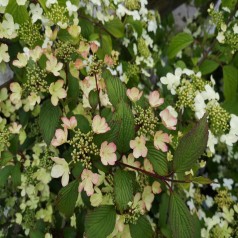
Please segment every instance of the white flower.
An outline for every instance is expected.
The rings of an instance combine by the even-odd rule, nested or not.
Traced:
[[[69,17],[70,16],[75,12],[77,12],[78,9],[77,6],[72,4],[71,1],[67,1],[66,4],[67,9],[69,13]]]
[[[57,80],[55,83],[51,83],[49,89],[50,94],[52,95],[51,97],[51,101],[54,106],[57,106],[58,104],[59,99],[62,99],[66,97],[67,95],[66,91],[63,87],[64,81],[62,80]]]
[[[59,76],[60,75],[59,71],[62,69],[63,65],[63,63],[59,62],[58,64],[57,59],[57,58],[52,55],[48,56],[48,61],[46,63],[46,70],[52,73],[56,76]]]
[[[157,28],[157,24],[155,20],[150,20],[148,23],[148,27],[147,28],[149,32],[153,32],[156,33]]]
[[[201,94],[205,101],[206,100],[219,100],[219,94],[215,92],[214,88],[213,88],[209,85],[205,85],[205,91],[201,92]]]
[[[238,34],[238,24],[236,23],[233,27],[233,32],[236,34]]]
[[[227,189],[232,190],[232,186],[234,182],[232,179],[223,178],[223,186],[229,188]]]
[[[237,116],[233,114],[231,114],[230,127],[230,131],[233,135],[234,134],[238,135],[238,116]]]
[[[16,0],[17,4],[20,5],[25,5],[25,4],[27,0]]]
[[[214,179],[213,181],[217,183],[212,183],[211,186],[213,190],[217,190],[216,189],[221,187],[221,186],[218,181],[218,179]]]
[[[0,3],[0,7],[3,6],[1,7],[6,7],[8,5],[9,1],[10,0],[1,0]]]
[[[213,198],[207,195],[206,194],[206,198],[205,202],[208,208],[211,208],[213,206],[214,202]]]
[[[13,63],[13,65],[19,68],[22,68],[26,66],[28,62],[28,56],[24,53],[18,53],[17,55],[17,59],[19,60],[14,60]]]
[[[0,63],[3,62],[8,62],[10,61],[10,57],[7,51],[8,51],[8,45],[4,44],[1,44],[0,47]]]
[[[93,119],[92,126],[93,132],[97,134],[100,134],[105,133],[110,130],[110,128],[106,122],[105,118],[103,117],[98,116],[100,115],[96,115]]]
[[[219,43],[225,43],[225,37],[223,32],[219,32],[216,38],[217,39]]]
[[[231,130],[229,134],[222,135],[220,139],[221,142],[227,144],[229,146],[234,146],[232,145],[238,141],[238,136],[234,134],[232,134]]]
[[[63,187],[67,185],[69,181],[69,176],[70,172],[68,164],[65,160],[65,159],[57,157],[52,157],[51,159],[55,162],[55,166],[54,164],[51,171],[51,177],[56,178],[62,177],[61,182],[61,183]]]
[[[43,10],[38,2],[36,5],[32,3],[30,5],[30,10],[29,12],[32,16],[32,23],[34,23],[38,20],[41,20],[42,18]]]
[[[195,115],[197,119],[201,119],[205,113],[206,112],[205,108],[206,110],[206,105],[204,99],[200,93],[198,93],[195,98],[194,101],[194,105]]]
[[[10,125],[9,129],[12,134],[19,134],[20,132],[20,128],[21,130],[22,126],[21,124],[17,124],[16,122],[13,122],[11,126]]]
[[[207,146],[210,151],[210,152],[214,154],[215,153],[215,149],[214,146],[218,143],[218,139],[214,136],[210,130],[209,131]]]
[[[46,6],[48,9],[51,5],[56,4],[59,2],[56,0],[47,0],[46,2]]]
[[[10,39],[15,38],[17,35],[16,29],[17,31],[19,28],[19,24],[15,23],[14,24],[14,20],[12,16],[12,15],[8,14],[10,13],[5,13],[5,20],[3,20],[2,25],[2,27],[0,33],[0,38],[4,38],[3,37]]]

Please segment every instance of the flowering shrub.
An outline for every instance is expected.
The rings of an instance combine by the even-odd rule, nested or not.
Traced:
[[[237,94],[238,87],[237,74],[237,13],[233,1],[221,4],[220,9],[213,5],[207,10],[216,27],[210,38],[200,31],[190,22],[184,32],[168,37],[169,26],[160,19],[156,11],[147,9],[147,1],[129,0],[78,1],[44,0],[35,1],[19,0],[5,0],[0,2],[0,67],[3,72],[10,66],[13,76],[11,82],[0,90],[0,186],[2,190],[0,197],[0,237],[86,237],[90,238],[121,237],[135,238],[166,237],[188,238],[193,237],[238,237],[237,222],[238,215],[236,166],[231,166],[238,157],[237,146],[238,137]],[[220,67],[223,71],[224,88],[213,77]],[[157,40],[163,33],[166,38]],[[220,58],[214,53],[223,54]],[[207,37],[208,41],[200,42]],[[226,22],[228,12],[230,16]]]

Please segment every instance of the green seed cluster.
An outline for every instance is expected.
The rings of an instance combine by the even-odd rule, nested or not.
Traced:
[[[140,1],[136,0],[125,0],[125,7],[128,9],[133,11],[134,10],[139,10],[140,8]]]
[[[47,75],[46,70],[42,69],[38,66],[35,64],[31,66],[28,66],[26,69],[26,73],[27,81],[24,85],[24,89],[28,92],[34,92],[36,93],[43,92],[41,93],[46,92],[48,91],[48,87],[47,83],[45,79]]]
[[[135,64],[133,64],[129,63],[128,66],[127,71],[126,69],[126,74],[129,79],[132,78],[136,77],[137,78],[140,71],[139,67]]]
[[[146,57],[144,58],[148,58],[150,55],[150,51],[144,39],[143,38],[139,38],[138,41],[138,50],[141,56]]]
[[[141,215],[141,211],[139,205],[135,206],[137,207],[130,207],[127,214],[125,214],[125,222],[126,224],[133,223],[131,224],[136,224],[138,219],[139,219]]]
[[[69,141],[69,144],[72,145],[73,149],[72,153],[71,154],[72,158],[75,163],[79,161],[82,162],[83,166],[88,169],[92,169],[91,156],[98,156],[99,154],[99,150],[95,144],[93,142],[93,132],[91,131],[85,134],[86,133],[82,133],[79,129],[76,129],[74,137]]]
[[[93,58],[92,62],[89,67],[90,67],[88,74],[91,76],[98,75],[96,74],[100,74],[102,73],[103,61],[101,60],[97,60],[97,59],[94,55]]]
[[[50,8],[50,12],[49,10],[46,15],[48,19],[49,18],[54,24],[57,24],[58,22],[67,23],[68,17],[67,19],[66,12],[67,12],[66,8],[57,4],[55,4]]]
[[[210,106],[209,107],[209,104],[207,109],[209,114],[209,118],[210,128],[213,134],[218,136],[226,133],[229,129],[230,114],[218,104]]]
[[[6,129],[2,129],[0,132],[0,144],[3,145],[10,146],[9,140],[10,138],[10,132]]]
[[[195,75],[191,75],[192,84],[196,90],[200,91],[204,91],[205,89],[205,85],[209,84],[211,83],[200,78]]]
[[[204,203],[205,197],[203,194],[202,195],[199,189],[196,189],[194,195],[194,199],[195,201],[199,206],[202,205],[203,201]]]
[[[58,41],[56,44],[56,48],[55,53],[57,57],[67,63],[68,62],[72,61],[72,54],[76,52],[76,50],[74,46],[69,42],[68,41],[66,42]]]
[[[233,202],[231,195],[228,191],[227,189],[222,189],[224,190],[219,190],[217,195],[216,195],[214,199],[215,203],[219,206],[218,207],[222,209],[224,207],[222,206],[230,207],[230,206]]]
[[[140,106],[136,106],[135,109],[135,124],[139,127],[139,131],[138,129],[137,133],[139,136],[142,135],[147,136],[151,135],[153,136],[154,134],[158,119],[154,114],[153,110],[150,107],[146,109],[141,108]]]
[[[41,25],[37,23],[34,23],[34,24],[30,21],[26,21],[28,22],[23,23],[20,28],[19,30],[19,34],[20,40],[27,44],[30,48],[34,48],[37,44],[38,46],[42,40],[43,42],[43,37],[40,33]]]

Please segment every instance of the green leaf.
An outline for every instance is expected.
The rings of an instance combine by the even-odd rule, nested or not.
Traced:
[[[124,35],[124,26],[120,19],[116,18],[114,18],[114,19],[110,21],[105,23],[104,26],[105,29],[116,38],[122,38]]]
[[[222,0],[222,6],[225,7],[226,7],[232,10],[234,9],[237,3],[237,0]]]
[[[68,87],[67,96],[67,100],[69,100],[69,107],[72,111],[77,105],[78,101],[80,92],[79,85],[79,80],[71,75],[72,74],[68,73]]]
[[[134,20],[132,16],[127,16],[126,20],[126,24],[129,23],[134,29],[138,34],[138,36],[139,38],[142,34],[143,30],[143,26],[142,22],[138,20]]]
[[[154,234],[150,223],[146,217],[147,216],[141,216],[138,220],[136,224],[131,224],[129,225],[130,229],[131,237],[134,238],[152,238]]]
[[[110,55],[112,50],[112,40],[110,35],[102,34],[104,35],[100,35],[100,47],[97,52],[98,53],[96,53],[99,58],[99,59],[103,60],[106,54]]]
[[[199,67],[202,74],[203,75],[209,74],[213,72],[218,68],[219,64],[215,61],[207,59],[208,60],[204,60],[200,66],[201,67]]]
[[[0,167],[3,166],[4,166],[10,161],[13,159],[13,154],[11,152],[7,151],[3,151],[1,152],[0,163]]]
[[[89,101],[90,105],[94,111],[97,107],[99,102],[99,96],[97,91],[91,90],[89,94]]]
[[[29,20],[29,16],[26,5],[21,5],[19,6],[16,1],[17,0],[10,0],[6,8],[5,13],[8,13],[12,15],[15,23],[22,24]]]
[[[12,165],[8,165],[8,166],[3,167],[5,168],[0,169],[0,187],[3,187],[6,183],[8,179],[8,178],[11,174],[11,169],[12,171],[13,167]]]
[[[175,36],[172,39],[169,45],[168,50],[168,56],[170,59],[175,57],[177,54],[179,52],[188,46],[193,42],[193,38],[192,35],[184,32],[180,32],[182,33],[179,33]]]
[[[81,28],[81,33],[84,38],[89,39],[90,36],[93,32],[94,34],[94,28],[93,23],[92,23],[88,20],[80,18],[79,19],[79,23],[78,23]]]
[[[110,101],[114,107],[120,102],[123,101],[128,102],[128,99],[126,93],[126,88],[124,84],[120,81],[120,79],[114,76],[113,77],[109,71],[104,71],[103,73],[103,77],[105,81],[106,86],[108,95]]]
[[[101,238],[106,238],[113,230],[115,226],[116,218],[116,212],[114,206],[106,205],[97,208],[87,214],[85,221],[85,228],[86,236],[89,238],[96,238],[94,237]]]
[[[56,206],[59,210],[62,213],[67,217],[68,217],[72,216],[74,212],[75,206],[78,196],[78,190],[79,182],[80,181],[76,180],[72,182],[71,182],[65,187],[64,187],[60,190],[56,200]]]
[[[195,228],[193,222],[193,218],[185,204],[178,195],[173,193],[172,195],[171,193],[171,200],[169,216],[169,222],[172,230],[173,236],[173,238],[193,238],[195,233]]]
[[[20,167],[20,163],[19,163],[15,165],[14,166],[11,171],[11,175],[13,186],[16,187],[20,185],[21,183],[21,174]]]
[[[88,120],[85,116],[79,114],[75,115],[75,116],[77,120],[77,127],[75,127],[81,130],[81,132],[86,133],[88,133],[91,129],[91,128],[90,124]]]
[[[234,98],[232,99],[234,100],[229,101],[225,101],[222,105],[222,107],[228,111],[230,113],[238,115],[238,106],[237,108],[238,102],[238,94],[236,94]]]
[[[150,142],[146,144],[146,146],[148,150],[147,157],[149,161],[150,161],[153,166],[155,172],[161,175],[167,175],[168,173],[168,164],[167,157],[166,153],[163,152],[158,150],[154,147],[153,143]]]
[[[124,210],[128,208],[128,202],[132,202],[133,198],[133,177],[131,173],[127,171],[121,170],[117,170],[114,175],[114,188],[115,202],[117,207],[120,211],[122,214],[123,210]]]
[[[44,238],[45,236],[43,232],[38,230],[31,230],[29,234],[29,237],[32,238]]]
[[[200,121],[186,134],[182,137],[174,154],[173,161],[173,163],[174,171],[178,173],[180,172],[184,172],[190,170],[203,153],[206,148],[208,139],[208,129],[207,116],[206,113]]]
[[[61,115],[61,111],[59,107],[60,106],[53,106],[50,100],[46,100],[42,105],[39,117],[39,122],[40,130],[42,134],[44,141],[49,145],[55,133],[55,131],[59,123],[59,120]]]
[[[226,101],[232,101],[236,96],[236,94],[238,86],[238,69],[230,65],[228,65],[223,67],[223,71],[224,89],[224,94]]]
[[[204,184],[202,185],[206,184],[210,184],[214,182],[213,181],[206,177],[198,176],[200,177],[194,177],[190,180],[193,182],[199,184]]]

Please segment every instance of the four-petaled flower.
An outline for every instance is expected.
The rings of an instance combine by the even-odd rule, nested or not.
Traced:
[[[105,118],[101,117],[98,115],[97,115],[93,118],[92,127],[93,131],[97,134],[101,134],[106,132],[110,130],[110,128],[106,122]]]
[[[51,177],[56,178],[62,177],[61,179],[61,183],[63,187],[67,185],[69,181],[69,176],[70,172],[68,164],[65,160],[65,159],[57,157],[53,157],[51,158],[55,163],[52,168],[51,173]]]
[[[52,73],[56,76],[59,76],[60,75],[59,71],[62,69],[63,65],[63,63],[59,62],[58,64],[57,59],[57,58],[52,55],[48,56],[48,61],[46,63],[46,70]]]
[[[52,95],[51,97],[51,101],[54,106],[57,106],[59,99],[62,99],[66,97],[67,95],[66,91],[63,87],[64,81],[62,80],[58,80],[54,83],[51,83],[49,89],[50,94]]]
[[[169,106],[167,108],[160,112],[160,114],[159,114],[162,120],[163,125],[169,129],[172,130],[176,130],[176,127],[175,127],[177,123],[177,113],[174,109],[173,107]]]
[[[167,133],[163,133],[163,131],[158,131],[155,133],[154,140],[154,145],[156,149],[161,150],[164,152],[167,152],[168,150],[168,146],[164,143],[168,143],[170,142],[170,138],[168,134]]]
[[[146,141],[144,137],[145,136],[139,136],[141,137],[136,137],[135,140],[131,140],[130,143],[130,148],[133,149],[133,154],[135,158],[139,158],[140,156],[145,157],[146,157],[148,150],[145,145]]]
[[[67,140],[68,132],[67,128],[64,128],[64,130],[62,129],[57,129],[55,133],[55,138],[52,139],[51,144],[56,147],[61,145],[65,143]]]
[[[12,92],[11,96],[10,94],[10,99],[12,103],[16,104],[20,101],[22,93],[22,89],[19,83],[15,82],[10,84],[10,89]]]
[[[158,107],[164,103],[164,98],[160,98],[160,95],[158,91],[154,91],[150,93],[149,98],[149,102],[150,106],[155,108]]]
[[[129,90],[128,88],[126,93],[130,100],[134,102],[138,101],[142,95],[144,93],[141,91],[139,91],[139,89],[135,87],[134,87],[130,89]]]
[[[109,143],[106,141],[104,141],[101,145],[100,152],[101,162],[105,165],[114,165],[117,159],[116,152],[115,154],[117,147],[116,149],[116,145],[113,142]]]
[[[70,129],[74,129],[77,125],[77,121],[75,117],[76,116],[72,116],[69,120],[67,117],[62,117],[61,119],[63,123],[62,126],[65,128]]]
[[[94,174],[91,170],[85,169],[84,169],[81,175],[82,182],[79,184],[79,188],[78,189],[80,193],[84,188],[84,190],[88,196],[91,196],[94,192],[94,190],[93,185],[97,185],[97,184],[99,180],[99,175],[95,173]]]

